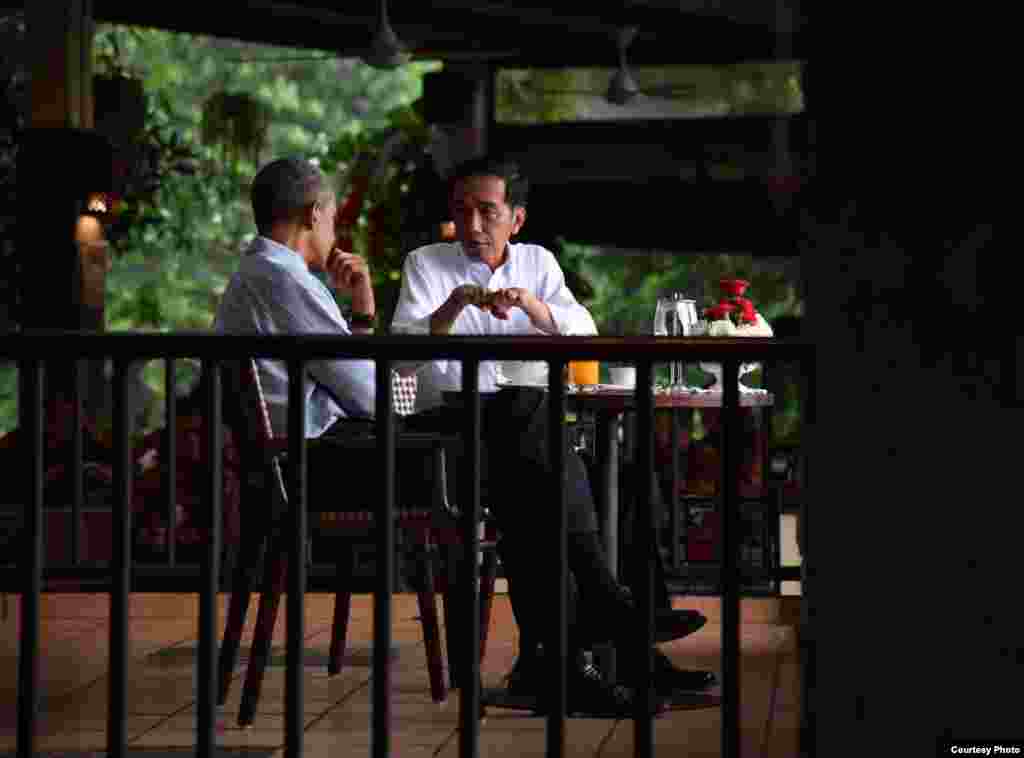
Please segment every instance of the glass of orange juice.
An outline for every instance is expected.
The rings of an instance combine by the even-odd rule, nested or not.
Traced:
[[[599,361],[570,361],[569,365],[570,369],[569,374],[570,382],[577,385],[595,385],[599,383]]]

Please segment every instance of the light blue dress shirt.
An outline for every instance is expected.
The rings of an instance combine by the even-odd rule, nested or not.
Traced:
[[[350,331],[331,292],[323,282],[312,273],[300,254],[266,237],[256,237],[243,255],[238,269],[231,279],[219,304],[214,327],[217,332],[228,334],[288,334],[351,335]],[[373,418],[375,408],[375,369],[372,360],[309,361],[302,394],[307,404],[306,437],[318,437],[337,419],[343,417]],[[260,377],[275,435],[286,434],[288,385],[287,368],[284,362],[258,359]]]

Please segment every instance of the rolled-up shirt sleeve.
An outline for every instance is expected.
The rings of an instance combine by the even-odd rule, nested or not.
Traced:
[[[546,251],[547,255],[540,290],[539,297],[548,307],[559,334],[567,336],[593,336],[598,334],[594,320],[587,309],[576,300],[567,286],[563,272],[552,254]],[[538,333],[544,333],[537,329]]]
[[[339,360],[312,360],[307,365],[307,371],[317,382],[325,388],[347,416],[370,418],[375,414],[375,363],[369,360],[343,359]],[[283,332],[350,336],[351,332],[332,297],[326,289],[319,293],[295,284],[288,293],[276,292],[279,298],[279,320]]]
[[[432,315],[447,297],[447,293],[441,293],[440,287],[431,285],[431,280],[416,255],[409,255],[403,267],[403,274],[400,294],[392,324],[393,333],[416,335],[430,335],[430,323]],[[397,361],[396,370],[403,374],[411,374],[426,363],[422,361]],[[447,362],[442,360],[433,361],[440,372],[446,371]]]
[[[400,294],[392,324],[392,332],[425,336],[430,334],[430,321],[433,314],[444,301],[437,287],[431,287],[431,282],[416,256],[409,256],[404,265]]]

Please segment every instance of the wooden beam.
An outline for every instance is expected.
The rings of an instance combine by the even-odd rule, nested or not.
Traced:
[[[31,52],[31,87],[29,127],[90,129],[93,125],[91,81],[92,68],[91,55],[94,26],[91,15],[91,0],[34,0],[26,5],[26,18],[29,43],[27,47]]]

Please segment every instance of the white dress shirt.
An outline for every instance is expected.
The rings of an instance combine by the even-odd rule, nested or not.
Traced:
[[[350,330],[332,294],[325,284],[311,272],[300,254],[266,237],[257,237],[243,255],[238,269],[231,279],[219,304],[214,328],[223,334],[312,334],[351,335]],[[306,437],[318,437],[340,417],[373,417],[375,410],[375,369],[372,360],[334,360],[307,362],[303,396],[307,404]],[[275,434],[284,435],[287,429],[287,368],[284,362],[258,359],[260,378]]]
[[[460,243],[438,243],[419,248],[408,255],[404,267],[401,291],[392,325],[394,333],[430,334],[430,316],[445,302],[456,287],[466,284],[475,284],[490,290],[518,287],[527,290],[547,305],[560,335],[596,335],[597,330],[593,319],[585,307],[579,304],[566,286],[564,275],[552,252],[538,245],[509,243],[505,262],[493,272],[487,264],[465,255]],[[545,333],[534,327],[526,313],[518,308],[511,309],[508,320],[501,320],[474,306],[467,306],[456,320],[451,330],[452,335],[540,335]],[[441,360],[421,365],[417,374],[416,411],[439,405],[442,401],[442,392],[461,390],[461,362]],[[545,381],[547,365],[542,362],[517,362],[513,365],[503,364],[508,374],[515,370],[515,381],[530,382]],[[503,374],[496,362],[482,362],[480,366],[480,392],[494,392]]]

